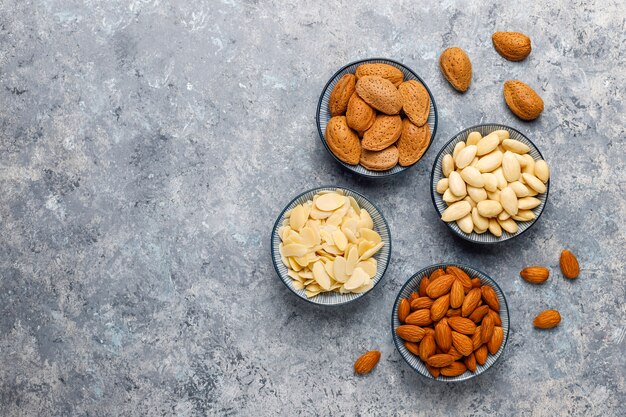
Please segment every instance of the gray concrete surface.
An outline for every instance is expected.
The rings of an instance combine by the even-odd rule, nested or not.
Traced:
[[[281,1],[45,1],[1,0],[0,11],[0,416],[275,415],[623,416],[625,396],[625,213],[625,5],[621,1],[457,2],[374,1],[309,4]],[[297,193],[320,184],[336,184],[360,190],[381,207],[390,224],[394,243],[392,261],[382,284],[361,301],[342,309],[320,310],[298,300],[278,281],[269,258],[269,230],[283,206]],[[313,122],[318,95],[330,75],[346,62],[375,55],[397,59],[414,68],[432,88],[439,107],[440,125],[432,149],[413,170],[385,182],[369,182],[346,173],[323,151]],[[438,148],[461,128],[485,121],[508,123],[537,142],[552,167],[553,177],[548,207],[538,224],[524,236],[502,246],[476,247],[455,239],[437,218],[428,193],[429,173]],[[389,312],[400,286],[418,269],[439,261],[465,261],[495,276],[507,295],[512,315],[512,335],[504,357],[495,368],[477,380],[458,385],[432,384],[411,371],[392,347]],[[501,93],[503,80],[518,78],[535,87],[545,101],[545,113],[534,123],[520,122],[506,109]],[[455,93],[438,72],[437,59],[443,49],[456,44],[467,50],[474,64],[473,86],[465,96]],[[522,64],[505,61],[491,47],[490,34],[496,30],[519,30],[532,36],[534,51]],[[583,269],[578,281],[566,281],[558,271],[558,256],[564,246],[578,254]],[[352,361],[369,348],[383,351],[378,368],[368,377],[353,376]],[[564,322],[553,331],[534,331],[531,318],[545,307],[561,310]],[[551,279],[541,287],[527,285],[516,274],[530,263],[550,266]]]

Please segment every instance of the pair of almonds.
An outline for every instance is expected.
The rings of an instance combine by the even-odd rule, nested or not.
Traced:
[[[509,80],[504,83],[503,91],[506,104],[514,114],[523,120],[534,120],[540,115],[544,108],[543,100],[531,87],[519,80]],[[447,48],[441,55],[439,62],[440,68],[447,81],[459,92],[466,92],[471,84],[472,76],[472,64],[466,52],[458,47]],[[494,47],[499,54],[511,61],[520,61],[526,58],[532,50],[530,37],[518,32],[495,32],[492,37]]]
[[[489,285],[483,285],[478,278],[470,278],[465,271],[457,267],[450,266],[445,269],[437,269],[420,281],[419,288],[407,298],[400,300],[397,310],[398,318],[401,324],[396,329],[396,334],[403,340],[406,349],[421,359],[433,377],[444,376],[458,376],[467,371],[476,372],[478,365],[484,365],[489,354],[495,355],[499,350],[504,338],[504,333],[499,313],[500,304],[495,291]]]
[[[575,255],[570,250],[563,250],[560,257],[560,265],[561,271],[566,278],[571,279],[575,279],[579,276],[580,270],[579,264]],[[520,273],[520,276],[527,281],[534,284],[542,284],[549,278],[549,272],[548,268],[541,266],[532,266],[523,269]],[[561,320],[560,313],[556,310],[546,310],[537,315],[533,322],[534,326],[538,328],[545,329],[553,328],[559,324]]]
[[[325,139],[330,151],[344,163],[351,165],[359,164],[371,171],[385,171],[397,165],[409,166],[421,159],[430,142],[431,134],[427,121],[430,110],[430,95],[424,86],[416,80],[405,81],[403,72],[395,66],[379,63],[358,65],[355,74],[348,73],[342,76],[330,94],[329,107],[331,118],[326,128]]]

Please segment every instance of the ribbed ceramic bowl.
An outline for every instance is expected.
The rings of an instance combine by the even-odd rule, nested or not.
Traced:
[[[380,178],[389,176],[403,172],[417,164],[419,160],[413,165],[406,167],[402,167],[398,165],[389,170],[383,171],[372,171],[360,165],[350,165],[343,162],[337,158],[327,145],[325,137],[326,127],[331,117],[329,109],[329,101],[331,92],[338,81],[342,76],[348,73],[355,73],[358,66],[365,63],[384,63],[399,68],[403,73],[406,80],[416,80],[422,84],[428,92],[430,97],[430,112],[427,122],[431,132],[430,144],[422,157],[422,159],[435,138],[438,122],[437,107],[433,96],[430,90],[424,81],[412,70],[406,66],[398,62],[392,60],[380,58],[372,58],[353,62],[343,67],[333,75],[324,88],[319,100],[316,118],[319,136],[324,146],[330,155],[340,164],[345,168],[361,176],[373,178]]]
[[[434,206],[440,216],[448,206],[443,200],[441,195],[436,191],[436,184],[443,177],[442,168],[442,161],[444,156],[452,153],[456,144],[461,141],[465,141],[470,133],[476,131],[480,132],[483,137],[492,132],[498,130],[505,130],[509,131],[510,137],[524,143],[530,147],[530,154],[535,160],[544,158],[534,143],[519,131],[509,126],[498,124],[481,124],[466,129],[455,135],[439,152],[434,163],[431,174],[431,195]],[[537,222],[545,207],[549,192],[550,184],[550,180],[546,185],[546,192],[536,196],[542,203],[532,210],[536,216],[533,220],[525,222],[517,222],[518,228],[518,232],[514,234],[510,234],[503,230],[502,237],[497,237],[493,235],[488,231],[482,234],[478,234],[473,231],[471,234],[467,234],[462,231],[455,222],[446,223],[450,230],[460,237],[468,241],[483,244],[490,244],[502,242],[518,236],[526,231]]]
[[[271,254],[274,267],[281,280],[294,294],[310,303],[328,306],[339,306],[357,300],[374,289],[382,279],[389,264],[391,249],[391,236],[387,222],[378,208],[358,192],[343,187],[325,186],[309,190],[295,197],[283,210],[274,224],[271,237]],[[326,191],[342,190],[346,196],[352,196],[357,202],[361,208],[365,208],[372,218],[374,225],[374,230],[379,234],[384,245],[373,257],[377,262],[377,273],[373,280],[374,286],[369,290],[362,293],[354,293],[342,294],[333,292],[323,293],[308,299],[304,289],[298,290],[293,285],[293,279],[288,276],[288,270],[282,261],[279,251],[279,245],[281,241],[278,230],[285,219],[285,213],[300,204],[310,200],[319,192]]]
[[[494,280],[481,271],[466,265],[453,263],[443,263],[430,266],[421,270],[412,276],[404,285],[400,291],[395,301],[392,312],[391,329],[394,343],[401,356],[411,368],[426,378],[444,382],[458,382],[468,380],[480,375],[495,364],[503,353],[507,343],[509,333],[510,321],[508,307],[505,297],[501,289]],[[439,268],[445,268],[449,266],[455,266],[463,270],[471,277],[478,277],[484,285],[488,285],[492,287],[496,293],[499,301],[500,307],[499,313],[501,318],[504,337],[503,341],[498,352],[494,355],[489,354],[485,365],[477,365],[477,370],[475,374],[467,370],[464,374],[454,377],[439,376],[436,380],[428,371],[421,359],[408,351],[404,345],[404,341],[396,334],[395,330],[400,324],[398,317],[398,307],[401,300],[410,296],[413,291],[417,292],[421,281],[425,276],[429,276],[432,272]]]

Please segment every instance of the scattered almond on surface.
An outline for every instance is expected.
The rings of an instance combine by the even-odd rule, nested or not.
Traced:
[[[509,80],[504,83],[504,97],[507,105],[514,114],[521,119],[526,121],[530,121],[538,118],[544,109],[544,103],[540,96],[527,84],[518,80]]]
[[[458,47],[452,47],[444,50],[440,57],[439,63],[441,71],[448,82],[459,92],[466,92],[469,88],[472,78],[472,65],[468,55],[464,50]]]
[[[542,329],[547,329],[552,328],[556,326],[560,323],[561,319],[560,313],[556,310],[545,310],[535,317],[533,323],[535,327]]]
[[[532,267],[527,267],[520,271],[520,276],[528,282],[535,284],[540,284],[545,282],[549,277],[549,272],[548,268],[540,266],[530,266]]]
[[[567,250],[563,250],[560,257],[560,267],[563,274],[566,278],[573,279],[578,278],[580,271],[579,263],[575,255],[571,251]]]
[[[520,61],[525,59],[531,52],[531,41],[529,37],[519,32],[495,32],[492,36],[492,40],[494,47],[499,54],[509,61]]]
[[[381,356],[381,352],[376,350],[365,352],[361,357],[359,357],[356,361],[354,365],[354,369],[357,374],[366,374],[372,371],[376,366],[379,361]]]

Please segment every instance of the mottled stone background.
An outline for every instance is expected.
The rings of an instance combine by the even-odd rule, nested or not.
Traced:
[[[287,1],[139,1],[0,0],[0,416],[126,415],[378,415],[623,416],[626,396],[625,220],[625,6],[623,1],[555,1],[427,2],[401,1],[325,2],[323,6]],[[389,221],[394,241],[392,261],[382,284],[361,301],[341,309],[318,309],[295,298],[278,280],[270,261],[269,236],[276,215],[295,194],[323,183],[354,187],[380,206]],[[397,59],[415,69],[430,86],[439,106],[440,126],[427,156],[405,175],[381,182],[367,181],[347,173],[323,150],[313,121],[319,93],[335,70],[354,59],[379,56]],[[428,190],[430,168],[438,148],[460,129],[485,121],[507,123],[534,139],[552,166],[550,202],[538,225],[517,240],[494,247],[473,246],[456,239],[437,218]],[[468,383],[453,385],[429,382],[413,372],[396,353],[391,340],[390,311],[398,289],[418,269],[439,261],[468,262],[494,276],[506,292],[511,310],[512,334],[503,359],[489,373]],[[544,98],[546,110],[539,120],[525,124],[510,114],[502,98],[502,81],[516,77],[528,83]],[[465,48],[474,63],[473,85],[465,96],[454,92],[439,73],[437,60],[442,49],[455,45]],[[533,52],[524,63],[505,62],[492,48],[490,37],[495,30],[519,30],[532,36]],[[559,252],[566,246],[579,256],[583,271],[577,281],[565,281],[558,269]],[[372,375],[356,378],[351,369],[356,357],[369,348],[382,350],[382,360]],[[530,264],[549,265],[553,274],[544,286],[530,286],[517,276],[519,269]],[[545,307],[561,310],[564,322],[553,331],[538,331],[532,328],[532,317]]]

